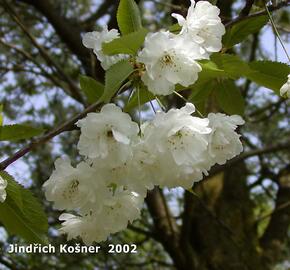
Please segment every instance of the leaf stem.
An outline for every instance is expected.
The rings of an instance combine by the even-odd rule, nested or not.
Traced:
[[[190,102],[180,94],[178,92],[174,91],[173,93],[179,97],[187,103],[188,102]],[[196,112],[198,113],[200,117],[204,118],[203,114],[196,108]]]
[[[289,62],[290,62],[290,57],[284,44],[279,33],[274,21],[268,8],[267,4],[265,4],[265,8],[271,23],[275,33],[285,53],[287,57]]]
[[[164,111],[167,109],[165,107],[157,96],[155,96],[155,98],[159,105],[162,110]]]
[[[189,101],[185,98],[180,94],[176,91],[172,92],[179,97],[187,103]]]
[[[151,107],[155,114],[156,114],[156,110],[154,106],[152,101],[150,99],[149,103],[150,102]]]
[[[137,87],[137,91],[138,107],[139,122],[139,126],[141,130],[142,120],[141,113],[141,109],[140,94],[140,89],[138,84]]]

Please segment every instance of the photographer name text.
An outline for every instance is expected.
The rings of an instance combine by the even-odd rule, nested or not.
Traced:
[[[5,251],[8,253],[17,253],[32,254],[37,253],[52,254],[56,253],[67,254],[74,254],[83,253],[94,254],[98,253],[103,249],[108,253],[138,253],[136,244],[110,244],[106,247],[96,246],[86,246],[78,244],[73,245],[63,244],[58,245],[60,246],[56,246],[49,244],[47,245],[37,244],[21,245],[15,244],[10,244]]]

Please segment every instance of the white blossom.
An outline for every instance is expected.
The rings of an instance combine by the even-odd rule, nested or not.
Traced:
[[[5,179],[0,176],[0,202],[2,203],[6,200],[7,194],[6,192],[7,182]]]
[[[145,197],[147,193],[147,190],[152,190],[154,187],[155,171],[157,171],[153,169],[156,161],[156,157],[152,151],[152,148],[141,138],[138,143],[133,146],[133,157],[129,165],[129,177],[126,178],[127,182],[125,182],[125,185],[130,186],[131,189],[139,193],[140,195]]]
[[[203,171],[205,174],[209,167],[206,162],[208,145],[208,134],[212,131],[208,126],[209,120],[191,116],[195,109],[193,104],[187,103],[182,109],[171,109],[166,113],[162,112],[158,112],[156,116],[151,123],[143,125],[142,129],[144,134],[144,140],[155,157],[153,164],[150,166],[153,173],[155,182],[162,186],[175,187],[180,186],[183,179],[185,187],[191,186],[193,182],[201,180]]]
[[[145,65],[146,70],[141,78],[145,84],[152,93],[160,95],[167,95],[173,92],[176,84],[180,84],[186,87],[194,83],[198,79],[198,74],[201,70],[200,66],[196,61],[197,59],[201,59],[205,58],[200,53],[199,46],[185,39],[186,37],[174,35],[169,32],[162,31],[155,33],[150,33],[146,36],[143,50],[138,55],[137,60]]]
[[[168,153],[157,153],[160,155],[156,155],[156,157],[153,168],[155,172],[154,177],[154,184],[163,187],[171,188],[182,187],[185,189],[191,188],[194,182],[198,182],[198,181],[202,180],[204,171],[198,166],[181,165],[177,165],[172,155],[168,155]]]
[[[211,4],[207,1],[198,1],[196,4],[195,1],[191,0],[191,5],[188,10],[186,18],[178,14],[172,14],[173,17],[177,19],[180,26],[182,26],[181,35],[188,35],[193,41],[201,46],[201,53],[207,52],[208,54],[213,52],[217,52],[221,50],[222,46],[222,37],[225,32],[225,28],[221,21],[219,16],[220,10],[215,6]]]
[[[92,159],[98,158],[103,159],[108,158],[108,162],[113,165],[125,162],[130,157],[132,153],[130,144],[135,140],[138,134],[139,130],[138,124],[132,121],[129,115],[122,112],[120,108],[114,104],[107,104],[101,108],[100,113],[89,113],[84,119],[77,121],[77,126],[81,128],[81,132],[80,139],[78,143],[78,147],[80,154]]]
[[[68,240],[79,237],[88,245],[94,242],[98,242],[105,241],[109,235],[125,229],[131,222],[140,217],[140,210],[143,203],[143,199],[135,193],[126,191],[117,190],[115,194],[116,199],[111,201],[110,205],[105,207],[96,215],[93,209],[88,215],[79,216],[68,214],[61,214],[60,219],[63,223],[60,232],[68,234]]]
[[[107,26],[105,26],[101,32],[95,31],[86,33],[83,37],[83,45],[88,48],[93,50],[101,64],[101,65],[105,71],[106,70],[121,60],[127,58],[127,55],[122,54],[110,56],[104,54],[102,50],[102,44],[104,43],[108,43],[114,40],[115,39],[119,38],[119,34],[118,30],[114,29],[108,30]]]
[[[177,165],[190,165],[195,164],[200,161],[201,155],[206,151],[208,144],[206,134],[210,134],[211,130],[208,126],[209,120],[191,116],[195,109],[194,105],[188,102],[182,109],[171,109],[166,113],[162,112],[158,112],[151,125],[144,129],[144,134],[145,140],[149,140],[152,148],[157,150],[162,153],[169,151]]]
[[[210,113],[208,116],[209,122],[209,126],[213,129],[209,137],[209,157],[212,159],[213,163],[217,163],[221,165],[225,163],[228,160],[234,157],[242,152],[243,148],[242,144],[240,140],[240,136],[235,131],[238,125],[242,125],[246,122],[238,115],[228,116],[224,114],[220,113]]]
[[[97,193],[98,191],[102,195],[106,187],[99,181],[97,181],[97,175],[93,169],[86,163],[82,162],[75,168],[71,166],[71,161],[67,158],[60,158],[55,161],[55,169],[49,179],[44,183],[43,187],[45,191],[46,200],[54,202],[54,206],[56,209],[63,210],[65,209],[70,210],[83,208],[84,209],[88,208],[90,204],[97,203],[97,199],[100,199]]]
[[[288,79],[286,83],[282,85],[282,86],[280,90],[280,94],[281,96],[286,98],[290,98],[290,73],[288,76]]]
[[[86,245],[90,245],[93,241],[100,242],[106,240],[109,233],[106,226],[103,226],[105,222],[101,219],[97,223],[96,217],[91,215],[83,216],[78,216],[66,213],[63,213],[58,219],[63,222],[61,227],[59,231],[64,234],[67,234],[67,240],[75,239],[80,237]]]

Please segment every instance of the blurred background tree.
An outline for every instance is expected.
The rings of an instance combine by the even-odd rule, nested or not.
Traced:
[[[7,254],[2,250],[10,243],[23,243],[17,236],[8,236],[2,226],[0,248],[0,269],[188,269],[209,270],[232,269],[239,270],[290,269],[290,160],[290,147],[289,102],[280,98],[270,91],[247,80],[240,79],[237,84],[246,101],[245,116],[246,124],[241,131],[246,152],[224,166],[215,166],[205,180],[195,185],[192,192],[176,189],[171,192],[157,188],[148,194],[142,214],[142,219],[132,225],[125,231],[112,236],[107,243],[102,243],[102,252],[96,255],[80,254],[69,255],[59,254]],[[82,35],[86,32],[100,29],[107,23],[109,28],[117,28],[116,13],[118,1],[104,0],[39,1],[35,0],[0,0],[0,102],[3,106],[4,123],[26,122],[50,130],[84,109],[88,104],[78,85],[78,74],[85,74],[103,82],[104,73],[94,55],[82,45]],[[54,159],[65,153],[75,161],[79,161],[76,150],[79,130],[63,133],[37,148],[7,168],[15,178],[34,192],[42,202],[49,219],[49,241],[55,245],[66,242],[65,237],[58,234],[59,223],[57,219],[60,213],[52,209],[52,205],[45,201],[41,187],[52,172]],[[267,59],[286,61],[277,39],[272,36],[273,27],[269,24],[230,51],[248,61]],[[169,16],[173,11],[185,15],[190,4],[188,0],[154,1],[138,0],[144,26],[153,31],[172,25],[175,21]],[[245,0],[219,0],[214,2],[220,9],[223,23],[231,23],[234,18],[247,17],[249,13],[264,10],[263,1]],[[290,28],[289,21],[289,1],[272,1],[275,8],[274,19],[284,42],[288,42]],[[108,254],[108,243],[137,243],[139,254]],[[1,142],[2,156],[3,160],[28,143],[24,141],[18,143]],[[184,101],[175,96],[162,100],[169,107],[181,107]],[[205,111],[220,110],[213,95],[206,99]],[[144,117],[151,117],[147,107],[143,106]],[[133,117],[137,112],[131,111]]]

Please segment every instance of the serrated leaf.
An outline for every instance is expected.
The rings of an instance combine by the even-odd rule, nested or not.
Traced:
[[[226,113],[231,114],[235,114],[242,115],[244,114],[245,104],[244,99],[242,96],[240,91],[233,80],[221,80],[223,81],[219,81],[218,85],[216,87],[216,92],[217,100],[219,105]]]
[[[38,135],[42,133],[43,133],[44,130],[39,128],[36,128],[24,125],[19,124],[15,124],[13,125],[5,125],[0,127],[0,141],[15,141],[23,139],[27,139]]]
[[[201,65],[202,69],[202,71],[198,74],[199,76],[199,81],[207,81],[210,79],[219,77],[224,76],[224,70],[219,68],[213,61],[207,60],[202,60],[198,62]]]
[[[209,80],[201,82],[199,82],[193,85],[191,89],[192,90],[189,100],[196,106],[197,110],[203,114],[205,114],[206,110],[206,108],[207,100],[213,89],[216,82],[214,79],[209,79]]]
[[[104,85],[101,83],[97,81],[92,78],[87,76],[81,75],[80,78],[80,85],[82,90],[85,94],[89,103],[93,103],[97,102],[102,95],[104,91]]]
[[[114,39],[112,42],[108,43],[103,43],[103,52],[108,55],[122,54],[126,54],[135,55],[138,51],[144,42],[146,36],[148,32],[149,31],[143,28],[136,32],[130,33],[117,39]]]
[[[217,64],[220,69],[224,70],[226,77],[233,78],[231,79],[236,79],[242,76],[246,76],[247,74],[251,72],[251,70],[248,64],[244,61],[240,59],[238,55],[226,54],[216,53],[211,56],[212,61],[213,61]]]
[[[202,71],[198,73],[198,79],[194,84],[189,86],[190,87],[185,87],[178,84],[175,88],[175,91],[179,92],[188,89],[198,89],[204,85],[206,83],[216,78],[222,78],[226,76],[225,71],[219,68],[213,61],[207,60],[202,60],[198,63],[202,66]]]
[[[260,85],[266,87],[275,91],[279,96],[279,91],[282,85],[286,82],[288,74],[290,74],[290,67],[286,64],[278,62],[266,61],[254,61],[249,64],[251,71],[252,72],[247,75],[247,78]]]
[[[264,15],[266,16],[259,16],[250,18],[243,20],[240,22],[235,24],[227,30],[225,35],[223,37],[223,44],[225,48],[230,48],[246,39],[249,35],[256,33],[269,21],[268,16]]]
[[[105,77],[105,87],[104,92],[101,98],[100,97],[100,101],[105,102],[109,102],[119,89],[124,81],[132,74],[134,70],[133,67],[128,60],[122,60],[117,63],[109,68],[106,72]]]
[[[12,176],[7,173],[3,171],[0,172],[0,176],[7,180],[8,184],[6,189],[7,197],[4,203],[0,203],[0,220],[8,231],[9,233],[18,235],[22,237],[27,241],[31,243],[46,243],[46,237],[48,229],[48,225],[46,216],[40,204],[29,190],[25,189],[14,180]]]
[[[119,28],[122,34],[124,35],[137,31],[142,28],[141,18],[140,11],[138,6],[134,0],[120,0],[120,3],[118,7],[117,16],[117,20]]]

